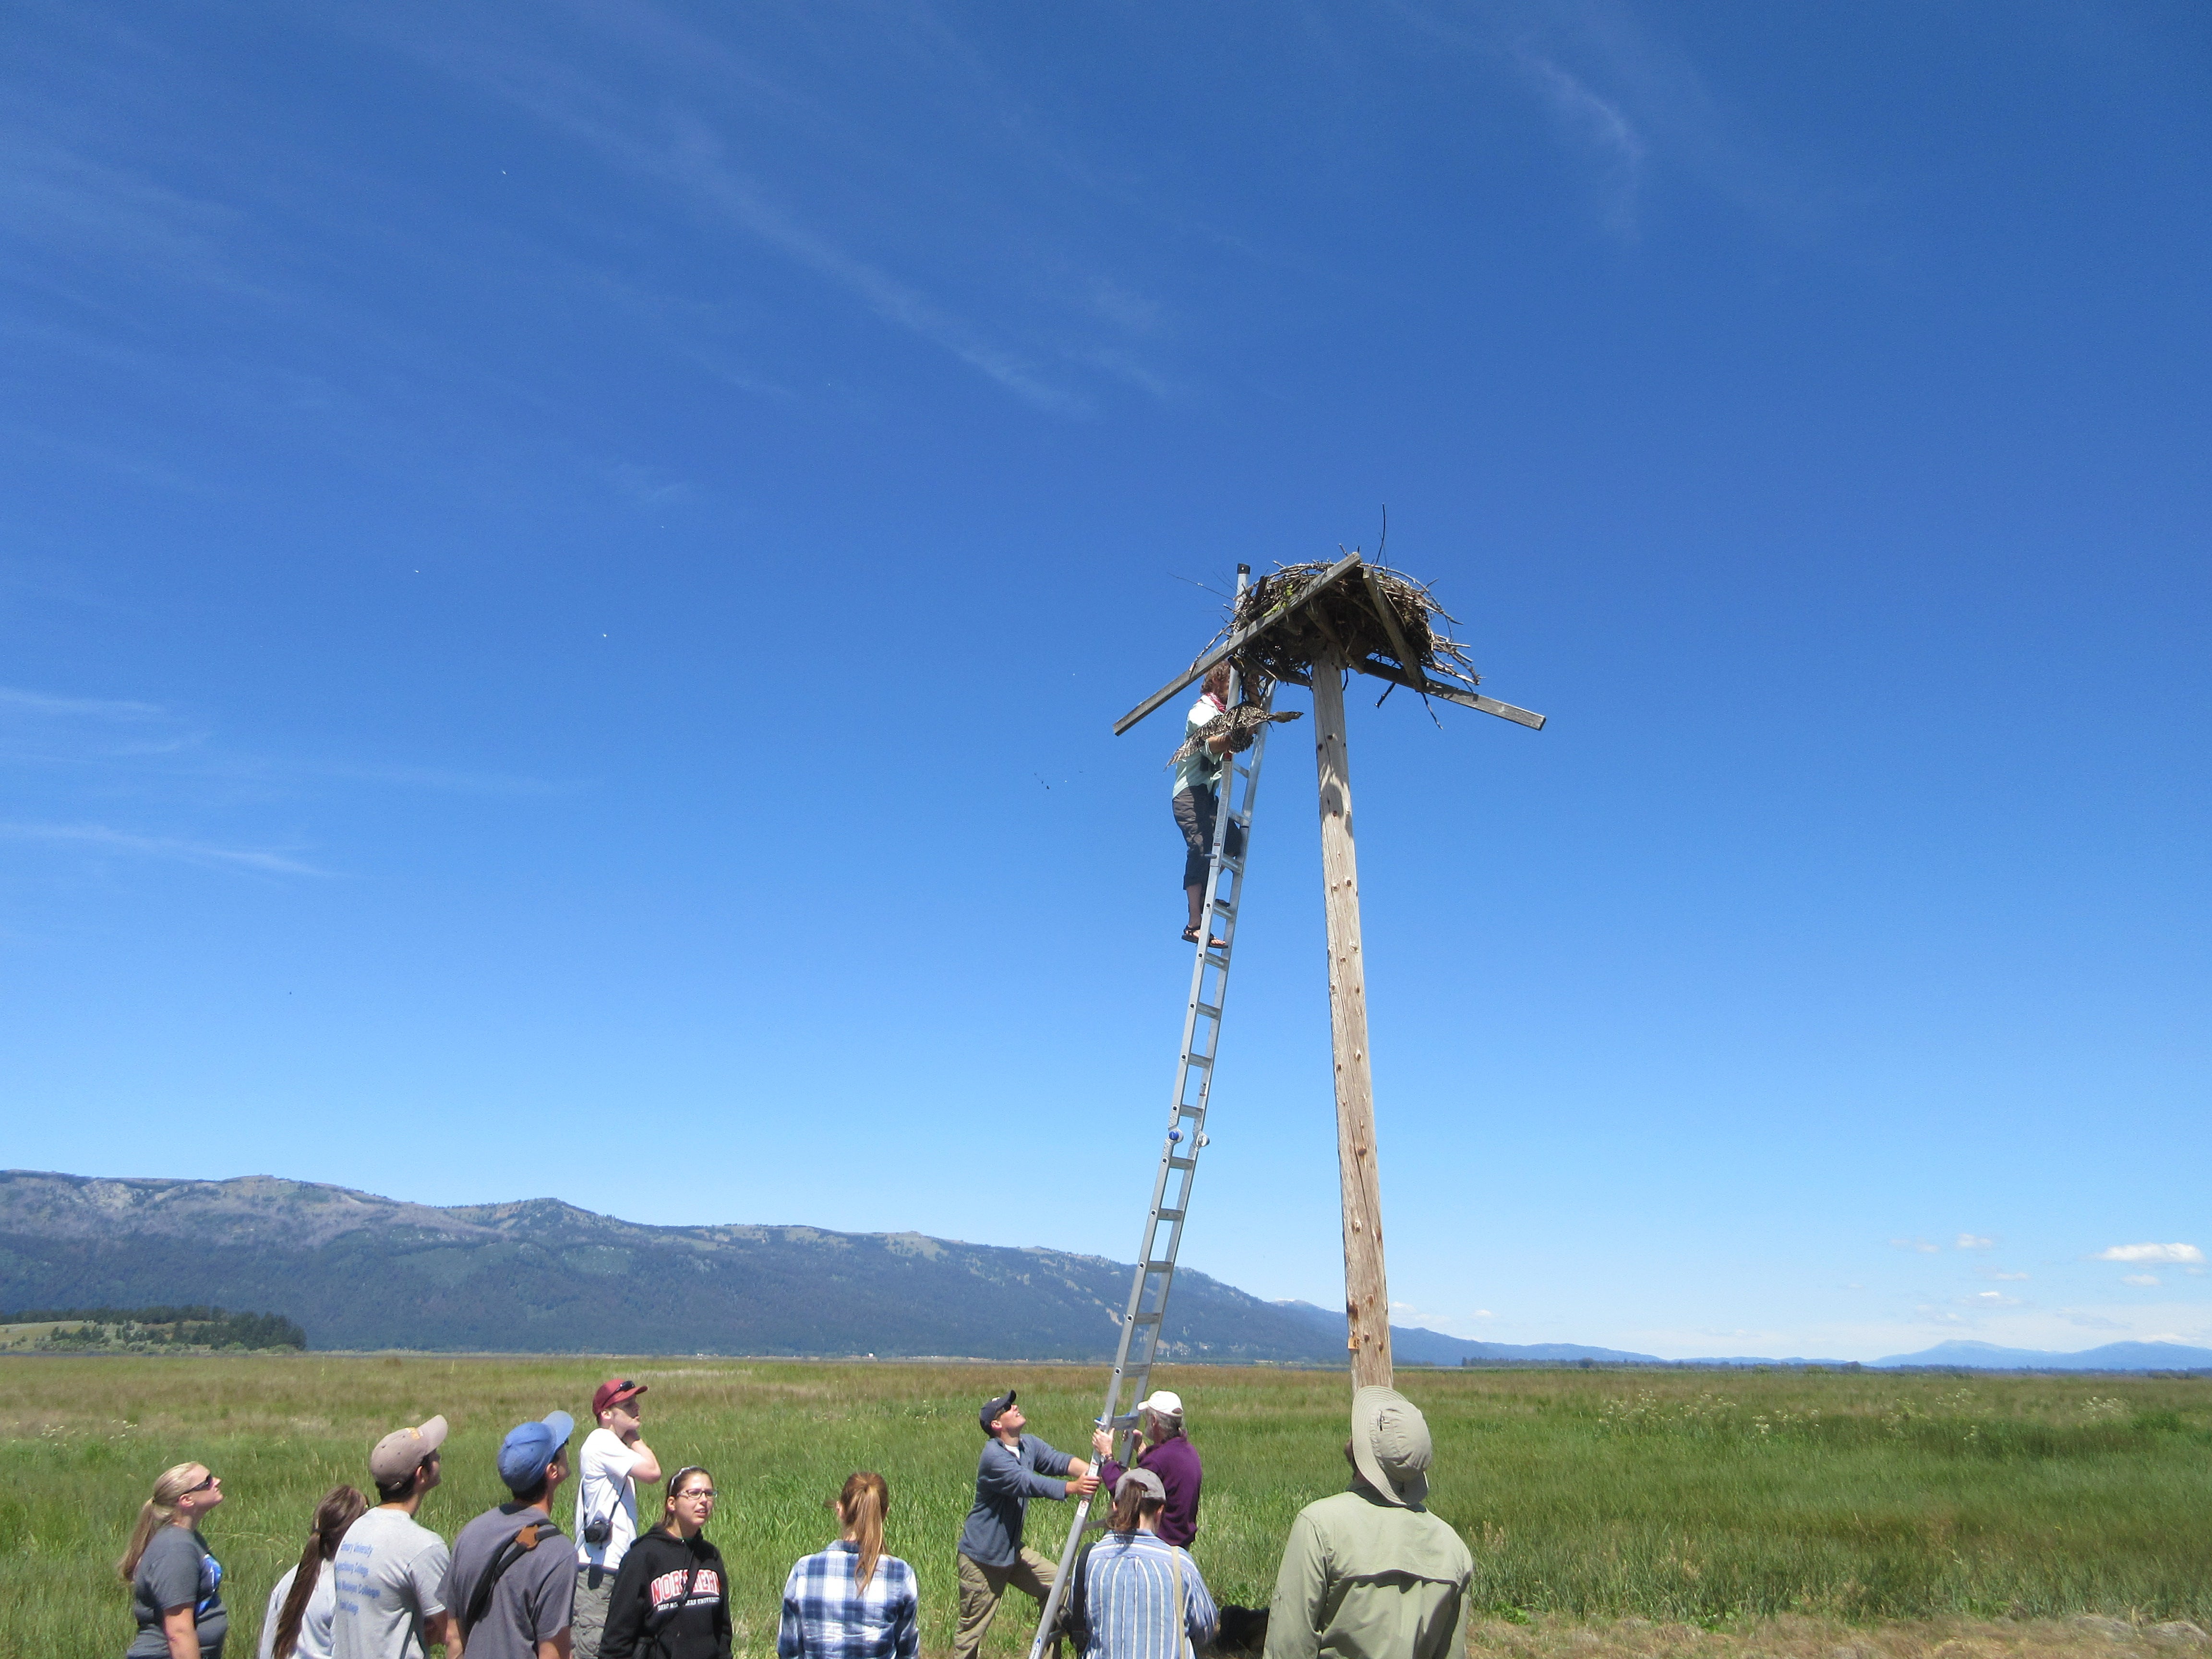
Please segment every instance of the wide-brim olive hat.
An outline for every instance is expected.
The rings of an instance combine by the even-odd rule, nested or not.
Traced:
[[[1352,1409],[1352,1441],[1353,1460],[1359,1474],[1384,1500],[1413,1508],[1424,1504],[1428,1491],[1427,1474],[1432,1461],[1432,1441],[1423,1414],[1410,1401],[1392,1389],[1370,1385],[1356,1390]]]

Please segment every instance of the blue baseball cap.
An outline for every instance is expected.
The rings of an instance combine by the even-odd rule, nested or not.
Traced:
[[[541,1420],[518,1425],[507,1434],[500,1449],[497,1464],[499,1474],[511,1492],[520,1493],[536,1486],[573,1434],[574,1420],[568,1413],[556,1410]]]

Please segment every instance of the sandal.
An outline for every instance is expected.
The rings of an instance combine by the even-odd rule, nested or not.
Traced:
[[[1182,932],[1181,937],[1183,941],[1195,945],[1199,942],[1199,933],[1195,927],[1187,927]],[[1228,941],[1218,937],[1210,937],[1207,942],[1209,949],[1226,949]]]

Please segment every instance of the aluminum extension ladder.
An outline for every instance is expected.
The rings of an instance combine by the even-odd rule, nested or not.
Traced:
[[[1144,1398],[1159,1342],[1200,1153],[1207,1143],[1205,1127],[1251,836],[1253,808],[1268,727],[1261,726],[1249,750],[1224,757],[1223,782],[1171,1109],[1117,1351],[1097,1425],[1120,1439],[1122,1462],[1133,1464],[1137,1402]],[[1091,1506],[1088,1498],[1079,1499],[1054,1584],[1034,1637],[1029,1659],[1039,1659],[1054,1634]],[[1242,853],[1231,858],[1226,848],[1231,823],[1239,828]],[[1239,564],[1237,587],[1240,598],[1249,583],[1249,566]],[[1227,704],[1236,707],[1240,686],[1232,667]]]

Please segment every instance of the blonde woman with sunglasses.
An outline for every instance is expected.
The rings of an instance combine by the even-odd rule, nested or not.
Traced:
[[[202,1464],[186,1462],[164,1471],[142,1508],[127,1547],[116,1567],[121,1579],[131,1587],[137,1632],[126,1651],[127,1659],[219,1659],[228,1631],[228,1613],[219,1593],[223,1571],[198,1528],[202,1518],[222,1502],[222,1481]]]

